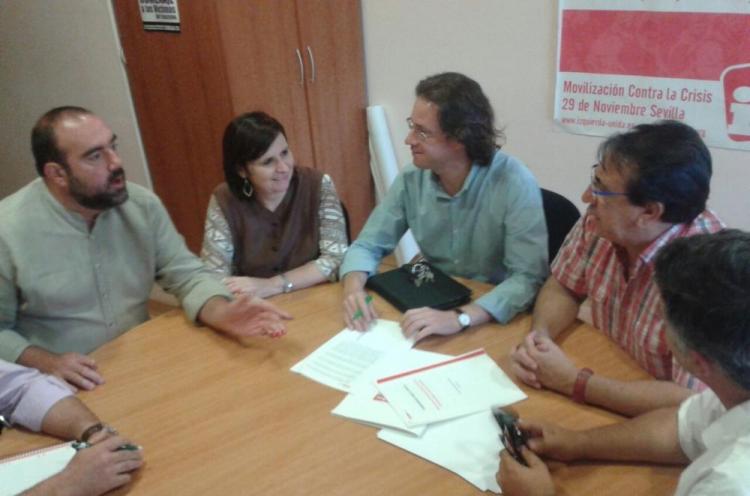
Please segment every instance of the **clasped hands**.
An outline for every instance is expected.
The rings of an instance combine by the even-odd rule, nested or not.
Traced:
[[[538,389],[545,387],[569,396],[572,394],[578,372],[578,369],[557,344],[545,334],[539,331],[532,331],[510,352],[513,373],[521,380],[528,385]]]

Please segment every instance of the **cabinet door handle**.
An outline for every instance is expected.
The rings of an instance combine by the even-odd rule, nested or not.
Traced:
[[[301,53],[299,49],[295,49],[297,58],[298,60],[300,75],[299,79],[299,83],[301,86],[304,85],[304,66]]]
[[[311,68],[311,77],[310,82],[314,84],[316,77],[316,69],[314,57],[311,49],[310,46],[307,46],[306,49],[308,56],[310,60]]]

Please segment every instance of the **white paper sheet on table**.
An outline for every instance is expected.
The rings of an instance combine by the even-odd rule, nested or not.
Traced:
[[[63,470],[76,453],[69,441],[49,447],[0,460],[0,496],[10,496],[18,494],[40,482]]]
[[[417,368],[433,364],[452,358],[448,355],[414,349],[410,349],[386,354],[361,374],[351,385],[350,393],[330,413],[377,427],[388,427],[398,429],[420,437],[425,430],[427,426],[408,427],[385,400],[379,392],[375,384],[377,378],[397,373],[403,370]]]
[[[343,330],[330,339],[301,361],[294,365],[290,370],[322,384],[348,393],[352,383],[358,376],[385,354],[411,348],[414,344],[413,340],[405,338],[398,323],[393,321],[378,319],[367,332],[360,332],[348,329]]]
[[[433,423],[459,417],[484,410],[496,405],[501,406],[514,403],[527,397],[486,353],[482,348],[432,365],[407,371],[379,379],[376,383],[378,389],[403,421],[406,426],[411,427]]]
[[[395,430],[386,428],[379,431],[378,438],[452,471],[483,491],[502,492],[496,480],[496,474],[499,468],[499,453],[503,448],[499,436],[500,430],[489,409],[484,411],[456,419],[430,425],[420,438]]]

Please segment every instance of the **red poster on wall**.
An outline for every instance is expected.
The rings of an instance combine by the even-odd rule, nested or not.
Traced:
[[[750,150],[750,1],[738,0],[560,0],[559,5],[558,66],[554,118],[561,127],[574,133],[604,136],[640,123],[669,119],[684,121],[697,129],[709,145]]]

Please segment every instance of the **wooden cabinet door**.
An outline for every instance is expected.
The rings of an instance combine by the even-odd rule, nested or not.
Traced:
[[[198,252],[201,246],[206,205],[215,186],[223,181],[221,141],[225,126],[234,115],[253,110],[263,110],[276,117],[285,125],[291,147],[299,164],[315,167],[331,175],[350,213],[351,231],[356,236],[372,209],[373,199],[365,121],[364,60],[359,2],[350,0],[198,0],[180,2],[181,33],[144,32],[136,1],[113,1],[134,102],[155,191],[164,202],[174,222],[192,250]]]
[[[226,79],[223,50],[218,33],[218,24],[212,3],[201,1],[180,1],[181,33],[144,32],[137,1],[114,1],[113,5],[121,42],[125,56],[127,72],[141,134],[155,191],[164,203],[178,230],[185,238],[190,249],[197,253],[201,246],[206,206],[213,188],[223,180],[221,161],[221,140],[224,128],[234,112]]]
[[[364,57],[360,5],[358,0],[330,0],[320,1],[296,0],[301,47],[304,53],[306,65],[306,89],[316,167],[330,174],[334,180],[342,200],[349,210],[352,235],[357,235],[366,220],[374,204],[372,176],[370,170],[366,112]]]
[[[254,110],[262,110],[277,118],[285,127],[290,146],[298,163],[312,167],[316,163],[311,138],[305,90],[305,67],[297,30],[297,20],[294,2],[289,0],[215,0],[217,14],[233,108],[235,115]]]

